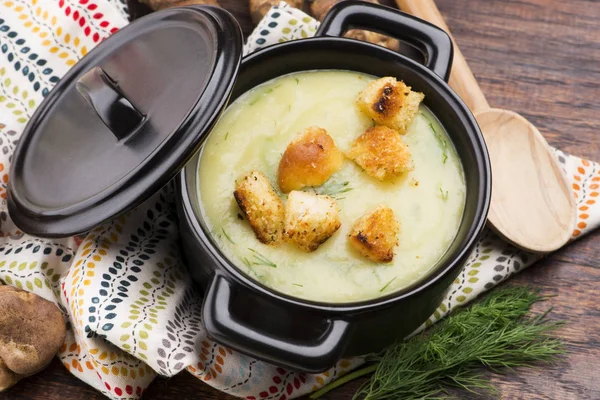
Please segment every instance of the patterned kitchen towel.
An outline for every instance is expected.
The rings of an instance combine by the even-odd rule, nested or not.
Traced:
[[[259,361],[219,345],[208,338],[201,324],[201,295],[192,288],[190,278],[181,260],[174,206],[174,191],[170,184],[136,209],[89,232],[86,236],[48,240],[25,235],[15,227],[6,211],[6,193],[11,156],[20,135],[36,107],[65,72],[99,42],[128,22],[123,0],[0,0],[0,282],[34,292],[56,303],[69,319],[68,337],[58,356],[69,371],[110,398],[119,399],[138,399],[157,374],[171,376],[185,369],[204,382],[232,395],[249,399],[287,399],[311,392],[361,364],[361,358],[346,359],[326,373],[311,375],[294,372]],[[443,302],[427,322],[431,324],[459,305],[463,305],[538,260],[539,256],[516,250],[487,229]],[[600,206],[597,202],[600,191],[600,165],[556,151],[556,155],[572,184],[578,207],[578,225],[572,236],[574,240],[600,225]],[[316,21],[283,3],[270,11],[250,37],[245,48],[246,53],[277,42],[313,36],[317,26]]]

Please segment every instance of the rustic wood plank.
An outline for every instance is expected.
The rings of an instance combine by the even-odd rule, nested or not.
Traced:
[[[600,85],[600,8],[594,0],[509,0],[501,1],[473,0],[438,0],[439,7],[492,106],[515,110],[530,119],[554,146],[587,158],[600,160],[600,121],[598,117]],[[597,293],[600,280],[600,262],[597,255],[600,250],[600,233],[594,233],[572,244],[511,279],[510,284],[529,285],[541,288],[547,293],[557,295],[542,306],[555,306],[553,317],[566,320],[568,325],[560,332],[569,345],[570,357],[556,366],[491,377],[504,399],[530,398],[541,399],[600,399],[600,367],[597,361],[600,357],[600,313],[597,306]],[[105,399],[102,395],[69,374],[56,359],[45,371],[27,379],[11,390],[0,395],[2,399],[94,400]],[[157,379],[145,394],[144,399],[175,400],[197,398],[212,400],[231,399],[184,372],[172,379]],[[246,1],[234,0],[221,0],[222,5],[237,16],[246,34],[251,30]],[[326,399],[349,398],[362,381],[357,381],[332,392]],[[477,398],[463,395],[462,399]]]
[[[598,259],[599,246],[598,243],[600,240],[600,231],[596,231],[582,238],[575,244],[571,244],[552,255],[554,259],[566,262],[570,262],[579,265],[587,266],[595,268],[600,268],[600,263]],[[577,251],[571,250],[573,246],[576,246]]]

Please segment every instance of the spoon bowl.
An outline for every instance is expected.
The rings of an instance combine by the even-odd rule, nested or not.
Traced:
[[[488,221],[499,235],[513,243],[532,252],[548,252],[558,249],[568,241],[576,225],[575,201],[567,180],[554,154],[538,130],[527,120],[515,112],[492,108],[477,113],[476,118],[484,135],[489,152],[492,166],[492,200],[488,217]]]

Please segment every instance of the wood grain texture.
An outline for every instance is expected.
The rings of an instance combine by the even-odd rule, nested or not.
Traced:
[[[592,159],[600,160],[600,119],[599,115],[600,105],[600,9],[596,0],[508,0],[500,1],[478,0],[437,0],[439,8],[491,105],[518,111],[537,126],[550,143],[566,151]],[[542,306],[554,306],[553,318],[565,319],[568,324],[561,332],[568,344],[570,356],[554,367],[547,367],[500,376],[489,376],[498,388],[502,399],[600,399],[600,314],[598,303],[600,296],[600,231],[589,235],[559,251],[511,279],[510,284],[535,286],[555,296]],[[36,376],[24,380],[8,392],[0,394],[2,400],[46,399],[51,400],[99,400],[105,398],[72,376],[55,360],[49,368]],[[155,380],[145,396],[145,400],[232,399],[187,374],[181,374],[173,378]],[[219,0],[239,18],[246,33],[251,29],[246,1]],[[331,392],[326,399],[349,399],[361,382],[357,381]],[[475,399],[479,398],[461,393],[460,399]]]
[[[480,111],[487,110],[490,108],[486,98],[475,78],[453,36],[437,7],[433,1],[425,0],[396,0],[397,5],[401,10],[423,19],[445,30],[451,37],[455,45],[452,69],[449,81],[450,84],[455,91],[467,105],[471,111],[475,114]]]

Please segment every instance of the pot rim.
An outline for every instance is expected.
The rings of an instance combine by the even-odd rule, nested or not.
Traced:
[[[199,194],[190,192],[186,180],[186,175],[191,172],[197,180],[197,163],[201,156],[203,147],[184,168],[179,177],[179,191],[186,219],[192,228],[197,239],[201,240],[221,269],[227,272],[228,277],[234,279],[244,287],[278,302],[297,307],[333,314],[340,314],[362,312],[387,307],[417,294],[435,284],[456,268],[458,264],[462,264],[474,245],[485,225],[491,201],[491,163],[483,136],[473,115],[466,105],[441,77],[423,65],[401,54],[374,44],[344,37],[322,37],[309,38],[281,43],[258,50],[242,59],[239,73],[243,73],[246,66],[251,63],[256,62],[266,55],[278,51],[289,51],[290,47],[314,46],[315,43],[329,44],[333,47],[347,45],[360,51],[379,52],[384,58],[395,57],[400,58],[406,66],[428,76],[433,82],[430,86],[437,94],[442,95],[464,122],[464,129],[474,131],[473,140],[475,151],[480,157],[478,164],[482,167],[479,171],[482,184],[479,188],[467,188],[467,193],[471,190],[479,190],[479,199],[476,204],[477,208],[463,246],[454,254],[449,262],[432,267],[425,277],[404,288],[380,297],[352,302],[336,303],[303,299],[280,292],[252,279],[232,263],[221,251],[213,239],[213,235],[205,230],[200,221],[201,216],[197,216],[190,201],[190,196]],[[299,72],[295,70],[280,75]],[[461,224],[466,216],[462,213]]]

